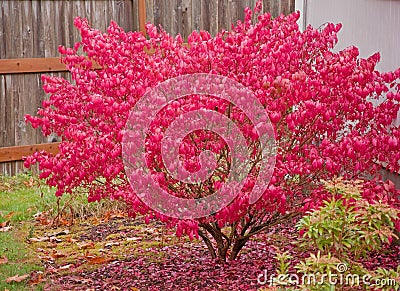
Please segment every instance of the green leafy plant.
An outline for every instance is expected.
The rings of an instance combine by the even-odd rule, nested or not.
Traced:
[[[360,257],[367,255],[369,251],[378,251],[391,242],[393,238],[398,238],[395,234],[395,221],[398,217],[400,211],[381,201],[368,201],[362,197],[362,181],[345,181],[338,178],[331,181],[323,181],[324,187],[331,197],[323,202],[320,208],[308,212],[298,221],[297,226],[301,235],[299,239],[300,246],[307,247],[310,252],[309,256],[294,266],[297,271],[296,278],[300,278],[296,284],[282,280],[292,276],[279,276],[280,280],[274,280],[273,285],[278,286],[285,286],[285,290],[352,290],[356,285],[369,290],[400,290],[400,266],[396,270],[380,268],[373,271],[369,270],[361,263]],[[278,262],[277,274],[284,275],[289,272],[290,264],[287,260],[291,258],[285,253],[278,253],[275,258]],[[289,289],[288,285],[295,288]]]
[[[275,259],[278,260],[277,274],[287,274],[289,270],[290,265],[290,261],[289,261],[292,257],[287,251],[285,252],[281,252],[278,250],[275,256]]]
[[[372,281],[376,283],[373,283],[371,287],[376,288],[378,288],[383,291],[396,290],[394,291],[400,290],[400,264],[395,271],[392,269],[390,270],[382,268],[378,268],[374,273],[371,278],[371,282]]]
[[[394,232],[395,231],[394,222],[398,218],[399,210],[388,205],[380,201],[369,201],[361,197],[362,185],[362,181],[349,182],[338,179],[328,182],[323,182],[327,191],[332,195],[330,199],[324,202],[322,207],[318,210],[309,212],[298,222],[297,227],[303,236],[303,244],[309,244],[309,239],[312,240],[317,248],[326,254],[331,253],[340,259],[346,259],[349,253],[357,257],[362,254],[366,254],[367,251],[380,250],[385,243],[390,243],[393,238],[397,238]]]

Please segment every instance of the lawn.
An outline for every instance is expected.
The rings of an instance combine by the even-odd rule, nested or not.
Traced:
[[[55,203],[55,197],[53,191],[46,187],[39,187],[30,174],[25,174],[12,178],[8,177],[0,177],[0,222],[2,226],[0,234],[0,290],[20,290],[29,278],[23,279],[23,275],[34,273],[39,274],[45,270],[39,258],[35,254],[33,249],[27,247],[26,243],[35,231],[35,225],[32,220],[34,215],[45,209],[50,205]],[[14,282],[6,283],[6,279],[15,276],[22,276],[14,278],[17,281],[21,280],[21,282]],[[34,289],[41,290],[43,285],[39,284]]]

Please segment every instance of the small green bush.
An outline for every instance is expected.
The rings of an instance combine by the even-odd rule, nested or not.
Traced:
[[[367,290],[400,290],[400,266],[396,269],[379,268],[372,271],[367,269],[363,264],[361,258],[367,256],[369,251],[378,251],[392,242],[392,238],[396,238],[394,221],[398,218],[400,211],[380,201],[369,202],[361,197],[362,187],[362,181],[344,181],[340,179],[329,181],[324,181],[324,187],[331,195],[330,199],[325,201],[320,208],[306,213],[296,225],[300,232],[299,245],[306,248],[310,252],[308,256],[293,267],[297,271],[296,278],[301,279],[295,282],[290,274],[290,256],[286,253],[277,253],[276,258],[278,262],[277,276],[271,283],[280,290],[354,290],[355,286]]]

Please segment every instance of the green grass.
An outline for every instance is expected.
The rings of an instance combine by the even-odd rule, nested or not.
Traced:
[[[0,223],[7,221],[12,226],[11,230],[4,232],[0,232],[0,258],[5,256],[9,261],[4,264],[0,264],[0,291],[7,290],[43,290],[43,284],[31,286],[26,280],[20,283],[13,283],[7,284],[5,281],[8,277],[27,274],[37,270],[43,270],[43,265],[36,253],[37,244],[27,244],[29,238],[43,235],[43,231],[50,226],[35,225],[34,215],[40,212],[45,212],[47,218],[54,219],[61,210],[63,218],[72,218],[74,222],[87,221],[94,217],[104,217],[105,213],[112,211],[118,212],[126,210],[126,206],[123,202],[106,199],[96,202],[88,204],[86,193],[76,192],[72,198],[69,194],[58,198],[54,195],[55,191],[47,186],[43,181],[39,182],[37,178],[28,173],[11,177],[5,176],[0,176]]]
[[[31,287],[27,286],[26,281],[19,283],[5,283],[6,278],[17,275],[21,275],[28,274],[35,270],[43,270],[40,262],[33,255],[29,249],[27,249],[25,244],[22,239],[25,234],[23,230],[14,230],[10,232],[0,234],[0,254],[7,257],[9,261],[8,263],[0,265],[0,290],[42,290],[42,286]],[[22,237],[18,236],[22,235]]]
[[[42,290],[42,285],[33,286],[29,286],[26,280],[20,283],[5,283],[6,278],[16,275],[21,275],[28,274],[35,270],[42,270],[43,268],[39,259],[27,245],[26,240],[32,235],[34,228],[33,215],[38,212],[43,210],[52,203],[55,203],[56,199],[52,190],[47,187],[38,187],[28,183],[33,182],[32,177],[28,174],[23,174],[13,177],[0,176],[0,223],[9,220],[12,227],[10,231],[0,232],[0,257],[7,257],[8,263],[0,265],[0,290]]]

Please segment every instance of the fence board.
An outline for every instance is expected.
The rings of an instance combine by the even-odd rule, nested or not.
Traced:
[[[174,35],[180,34],[185,40],[193,30],[207,30],[213,35],[224,29],[227,30],[231,28],[232,24],[236,24],[237,20],[244,20],[244,7],[254,8],[256,0],[159,0],[146,0],[146,19],[151,22],[157,25],[161,25],[169,34]],[[287,14],[294,11],[294,0],[263,0],[263,12],[269,12],[274,18],[282,14]]]
[[[0,162],[9,161],[17,161],[21,160],[23,156],[26,156],[31,154],[37,151],[43,151],[43,150],[50,153],[55,154],[59,152],[58,145],[59,147],[60,142],[55,142],[53,143],[37,144],[22,146],[3,147],[0,152]]]
[[[16,0],[12,1],[0,1],[0,148],[50,142],[54,137],[43,137],[39,129],[33,129],[24,122],[24,114],[35,114],[43,99],[47,98],[41,87],[40,73],[47,72],[54,75],[70,79],[70,74],[58,72],[66,70],[64,64],[60,63],[60,56],[58,52],[58,45],[72,47],[79,39],[79,33],[73,25],[73,19],[77,16],[85,17],[97,29],[105,32],[111,20],[116,21],[125,31],[138,30],[138,0],[76,0],[72,1],[50,0],[21,1]],[[7,174],[12,175],[23,170],[22,163],[18,162],[0,162],[0,174]]]
[[[0,74],[11,74],[28,73],[51,72],[57,72],[68,71],[65,64],[61,63],[61,57],[50,57],[48,58],[31,58],[9,59],[0,59]],[[97,63],[93,63],[93,69],[98,69],[101,67]]]
[[[137,6],[138,8],[138,12],[139,16],[138,17],[139,20],[138,21],[139,30],[143,33],[145,34],[146,15],[146,5],[145,0],[138,0]]]
[[[43,72],[65,71],[67,70],[64,64],[60,62],[60,57],[55,57],[51,58],[40,58],[6,59],[0,59],[0,74],[28,73]]]

